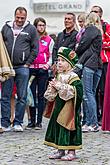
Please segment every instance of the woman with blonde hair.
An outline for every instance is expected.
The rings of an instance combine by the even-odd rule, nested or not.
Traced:
[[[77,18],[78,23],[80,28],[81,28],[85,27],[86,15],[84,12],[83,14],[79,14]]]
[[[77,18],[78,23],[80,28],[79,31],[76,36],[77,43],[76,46],[77,47],[79,42],[80,42],[81,37],[85,31],[85,24],[86,18],[86,14],[82,13],[84,14],[79,14]]]
[[[101,76],[102,70],[102,64],[100,55],[102,44],[102,31],[101,27],[100,18],[94,13],[89,13],[86,18],[85,25],[85,31],[81,38],[81,39],[78,46],[76,50],[76,52],[79,58],[78,62],[83,69],[82,75],[83,89],[84,94],[83,97],[83,115],[84,113],[83,120],[83,124],[82,131],[85,132],[95,132],[99,130],[98,128],[97,113],[96,99],[95,94],[96,96],[96,90]]]
[[[87,27],[91,25],[93,25],[97,27],[101,32],[102,35],[103,33],[100,17],[96,14],[97,13],[92,12],[88,14],[86,18],[85,25]]]

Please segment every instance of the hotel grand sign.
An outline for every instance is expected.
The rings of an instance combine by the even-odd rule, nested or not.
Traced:
[[[36,0],[33,0],[33,8],[35,13],[48,13],[46,12],[50,13],[67,12],[85,12],[86,8],[86,0],[72,0],[60,1],[62,0],[57,1],[53,0],[55,1],[50,0],[52,1],[41,0],[43,1]]]

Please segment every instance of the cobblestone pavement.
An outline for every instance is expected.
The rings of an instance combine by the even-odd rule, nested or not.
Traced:
[[[0,134],[0,165],[68,165],[66,164],[73,165],[110,165],[110,134],[103,134],[101,131],[96,133],[87,133],[83,134],[83,149],[79,151],[77,151],[77,156],[80,158],[74,161],[68,162],[67,162],[59,160],[50,160],[48,159],[48,155],[53,149],[44,145],[43,144],[46,129],[48,120],[44,119],[43,128],[42,130],[24,130],[24,132],[23,133],[19,133],[11,132]]]

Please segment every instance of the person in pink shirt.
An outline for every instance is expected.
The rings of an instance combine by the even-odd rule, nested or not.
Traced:
[[[31,66],[30,67],[30,77],[33,76],[35,76],[34,80],[33,80],[31,85],[30,88],[31,88],[34,99],[34,104],[33,108],[32,106],[29,107],[31,119],[31,124],[30,122],[27,126],[27,128],[31,129],[29,128],[41,129],[42,127],[42,117],[45,105],[45,102],[44,95],[47,85],[49,75],[48,75],[50,67],[51,67],[52,61],[52,51],[54,43],[53,39],[47,34],[46,29],[46,22],[44,18],[39,17],[34,20],[34,24],[38,33],[39,37],[39,51],[38,55]],[[36,121],[36,108],[38,108],[37,117],[37,124]],[[38,100],[38,104],[37,106],[36,100]]]

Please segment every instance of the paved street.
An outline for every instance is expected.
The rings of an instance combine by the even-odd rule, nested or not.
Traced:
[[[53,149],[44,145],[43,144],[45,132],[48,120],[44,119],[43,128],[42,130],[26,130],[25,129],[23,133],[7,132],[9,133],[0,134],[0,165],[68,165],[66,164],[73,165],[110,165],[110,134],[102,134],[102,132],[101,131],[97,133],[87,133],[83,134],[83,149],[77,152],[78,157],[79,155],[79,159],[70,162],[66,162],[59,160],[50,160],[48,159],[48,155]],[[25,119],[25,126],[26,124],[26,117]]]

